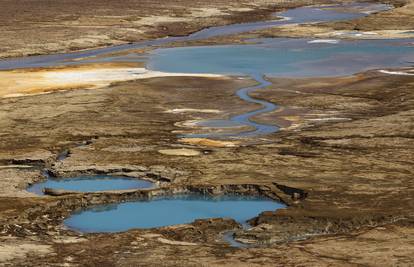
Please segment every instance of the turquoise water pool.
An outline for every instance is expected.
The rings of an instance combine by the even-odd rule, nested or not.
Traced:
[[[149,57],[147,65],[149,69],[168,72],[191,73],[205,73],[247,75],[262,75],[282,77],[336,76],[348,75],[367,70],[382,68],[404,67],[412,65],[414,58],[414,39],[384,40],[325,40],[281,38],[255,40],[258,44],[244,45],[228,45],[167,48],[154,50]]]
[[[70,178],[58,179],[54,179],[49,177],[46,181],[34,184],[27,189],[30,192],[35,193],[39,195],[43,195],[43,189],[48,188],[72,191],[87,192],[104,191],[111,190],[115,190],[138,189],[149,188],[153,187],[153,183],[148,181],[135,178],[122,177],[102,175],[100,176],[81,176]]]
[[[181,196],[157,198],[147,201],[139,201],[116,204],[102,205],[91,208],[75,213],[65,220],[64,224],[71,229],[89,233],[94,232],[117,232],[124,231],[135,228],[145,229],[166,226],[181,224],[190,223],[197,219],[215,218],[222,217],[231,218],[240,223],[244,223],[249,219],[254,217],[264,211],[273,211],[284,207],[284,205],[264,197],[236,196],[210,197],[197,195],[181,195]]]

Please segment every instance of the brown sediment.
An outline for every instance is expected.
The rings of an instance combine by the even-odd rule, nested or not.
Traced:
[[[254,96],[281,104],[286,110],[254,118],[268,123],[289,116],[289,111],[303,123],[294,129],[263,137],[259,144],[241,140],[236,146],[223,148],[217,142],[204,139],[178,139],[173,132],[179,130],[174,124],[178,121],[197,119],[225,118],[236,112],[240,113],[256,107],[241,102],[234,94],[239,88],[255,83],[249,80],[182,77],[164,77],[118,83],[106,88],[86,91],[80,90],[21,98],[0,99],[2,137],[0,159],[2,165],[11,167],[0,169],[2,188],[1,194],[2,242],[14,248],[28,243],[41,246],[49,245],[52,252],[48,258],[28,252],[31,258],[16,254],[10,261],[18,265],[66,263],[128,265],[138,264],[150,265],[162,258],[167,265],[193,265],[194,257],[208,265],[229,263],[233,265],[255,264],[268,265],[317,265],[366,264],[383,260],[385,265],[402,264],[412,259],[412,243],[406,243],[412,236],[412,165],[412,109],[414,77],[370,72],[342,78],[304,79],[272,79],[274,86],[255,92]],[[251,193],[266,195],[289,204],[289,208],[273,212],[266,212],[251,221],[254,227],[248,231],[238,230],[234,221],[221,220],[201,221],[192,224],[151,230],[137,230],[116,234],[82,235],[61,227],[62,219],[73,210],[90,205],[137,198],[137,192],[108,192],[100,194],[72,194],[65,196],[38,198],[23,191],[26,184],[38,181],[44,167],[57,176],[65,177],[82,173],[101,173],[145,177],[162,182],[161,191],[177,193],[187,190],[204,194]],[[221,238],[222,232],[236,229],[236,239],[253,244],[253,248],[241,252],[228,246]],[[184,149],[200,151],[200,155],[191,157],[164,155],[157,151]],[[169,113],[164,111],[178,108],[195,109],[219,109],[221,113]],[[405,242],[405,250],[398,252],[399,257],[382,257]],[[56,155],[69,147],[71,156],[56,162]],[[310,119],[342,117],[348,121],[324,120],[316,121]],[[363,246],[365,250],[354,257],[353,247]],[[77,146],[83,140],[92,140],[85,146]],[[339,249],[331,258],[332,248]],[[108,256],[109,251],[119,251]],[[147,255],[144,260],[138,255]]]
[[[179,141],[187,144],[203,146],[212,147],[232,147],[236,146],[241,142],[237,141],[232,141],[216,140],[205,138],[181,138]]]
[[[282,125],[282,131],[256,140],[223,141],[200,138],[177,138],[176,131],[195,131],[176,122],[223,119],[258,107],[235,98],[235,92],[240,88],[253,85],[254,81],[229,78],[160,77],[136,81],[119,81],[95,90],[76,90],[18,98],[0,98],[0,265],[29,266],[63,265],[74,266],[154,266],[161,262],[167,266],[227,265],[232,266],[351,266],[355,265],[382,266],[410,266],[414,260],[414,213],[413,156],[414,77],[371,71],[347,77],[292,79],[271,79],[273,85],[251,95],[281,105],[282,109],[253,118],[258,121]],[[96,204],[115,203],[162,195],[188,192],[202,194],[245,194],[264,195],[288,204],[288,208],[263,213],[249,221],[254,227],[246,232],[233,220],[223,219],[199,220],[191,224],[110,234],[81,234],[62,227],[62,220],[73,211]],[[111,174],[145,178],[159,183],[159,188],[148,190],[136,190],[93,193],[55,192],[57,196],[37,197],[25,191],[26,185],[42,180],[44,169],[54,176],[68,177],[78,174]],[[234,229],[236,239],[253,245],[248,249],[231,248],[222,240],[222,233]],[[393,14],[393,27],[398,28],[406,17]],[[56,160],[61,151],[70,151],[63,160]],[[364,25],[369,17],[358,22]],[[189,151],[196,156],[185,156]]]

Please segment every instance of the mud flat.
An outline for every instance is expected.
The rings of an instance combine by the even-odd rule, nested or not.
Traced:
[[[161,262],[167,266],[314,266],[410,266],[414,260],[414,205],[413,156],[414,79],[412,66],[401,68],[386,68],[337,77],[266,78],[272,84],[250,93],[251,97],[280,105],[280,109],[253,117],[254,122],[280,126],[281,131],[269,135],[233,140],[215,140],[207,138],[189,138],[184,134],[198,131],[184,122],[224,120],[260,108],[258,104],[245,102],[235,96],[238,90],[256,85],[255,81],[245,77],[230,76],[208,77],[159,76],[145,79],[122,79],[128,71],[107,84],[61,91],[58,86],[52,93],[0,99],[0,265],[29,266],[152,266]],[[288,208],[262,212],[248,221],[251,228],[245,229],[234,219],[216,218],[196,220],[192,223],[149,229],[133,229],[119,233],[80,233],[66,228],[63,221],[76,211],[96,205],[107,205],[190,193],[212,197],[231,195],[269,198],[285,204]],[[27,186],[43,180],[43,172],[55,177],[106,175],[145,179],[157,183],[157,188],[117,190],[101,192],[65,192],[41,197],[27,191]],[[249,248],[230,247],[223,236],[233,231],[236,242],[248,244]]]
[[[253,95],[285,106],[285,113],[276,112],[255,119],[265,122],[287,121],[285,129],[278,134],[266,136],[259,145],[238,143],[222,148],[215,142],[178,140],[175,131],[185,130],[173,125],[178,121],[223,117],[255,107],[243,104],[233,95],[237,89],[255,82],[249,80],[184,77],[164,77],[124,82],[97,90],[79,90],[21,98],[1,99],[2,128],[1,161],[5,168],[0,169],[2,188],[2,247],[11,263],[26,265],[34,261],[40,265],[53,263],[126,265],[136,263],[150,265],[162,257],[167,265],[191,265],[201,261],[206,264],[246,264],[314,265],[370,264],[381,261],[384,265],[407,264],[412,261],[412,225],[413,213],[412,156],[413,76],[388,75],[374,70],[349,77],[317,79],[273,79],[273,86]],[[181,192],[185,189],[210,194],[223,194],[233,192],[267,195],[290,205],[289,209],[264,213],[249,222],[255,227],[248,231],[236,230],[235,239],[260,246],[240,252],[223,241],[222,233],[238,228],[236,222],[220,219],[198,221],[192,224],[149,230],[136,230],[118,234],[82,235],[62,228],[62,221],[71,211],[86,205],[110,203],[139,197],[139,193],[121,192],[36,198],[23,191],[27,184],[41,179],[41,171],[45,168],[59,176],[100,173],[157,179],[163,183],[160,190],[167,192]],[[159,149],[191,149],[201,152],[195,156],[160,154]],[[182,109],[216,109],[222,113],[169,113],[165,110]],[[70,149],[70,156],[61,161],[56,161],[56,156],[65,149]],[[46,254],[33,253],[32,247],[44,249]],[[365,249],[355,256],[354,248],[361,246]],[[19,247],[30,248],[18,254],[14,253]],[[394,251],[398,257],[389,255],[387,251]],[[84,141],[87,145],[77,146]]]

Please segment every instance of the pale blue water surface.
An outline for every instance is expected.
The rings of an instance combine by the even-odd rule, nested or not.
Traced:
[[[367,70],[373,69],[411,66],[414,59],[414,39],[380,40],[338,40],[337,44],[327,43],[312,43],[315,39],[272,38],[255,40],[259,44],[243,45],[202,46],[156,49],[151,53],[147,65],[149,69],[168,72],[226,74],[247,75],[260,75],[290,77],[329,76],[337,76],[348,75]]]
[[[46,181],[34,184],[27,189],[30,193],[31,192],[35,193],[39,195],[43,195],[43,189],[46,188],[58,189],[71,191],[88,192],[100,191],[115,190],[137,189],[150,188],[154,186],[152,182],[135,178],[101,175],[99,176],[80,176],[71,178],[55,179],[49,177]]]
[[[94,232],[117,232],[124,231],[135,228],[145,229],[166,226],[181,224],[190,223],[197,219],[218,218],[224,217],[233,219],[240,223],[244,223],[264,211],[273,211],[284,207],[284,205],[267,198],[262,197],[244,196],[231,196],[213,197],[197,195],[178,195],[180,196],[155,198],[148,201],[139,201],[116,204],[103,205],[90,208],[73,214],[72,216],[65,220],[64,224],[71,229],[89,233]]]

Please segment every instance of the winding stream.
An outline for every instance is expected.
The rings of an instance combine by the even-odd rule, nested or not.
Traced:
[[[251,77],[259,83],[255,86],[243,88],[237,91],[237,96],[246,102],[258,104],[262,106],[262,108],[231,117],[229,120],[215,120],[206,121],[204,125],[212,128],[217,127],[217,128],[230,127],[233,125],[240,126],[240,125],[249,126],[255,130],[248,131],[243,131],[237,134],[231,133],[218,133],[196,134],[189,134],[183,135],[183,137],[192,138],[201,138],[224,137],[228,138],[235,137],[242,137],[253,136],[271,133],[278,131],[279,127],[274,125],[264,124],[253,121],[250,119],[253,117],[260,114],[270,112],[278,108],[277,105],[267,101],[257,99],[250,96],[249,93],[254,91],[265,87],[271,85],[271,82],[267,81],[264,76],[260,75],[252,75]],[[208,123],[212,121],[214,123]]]

